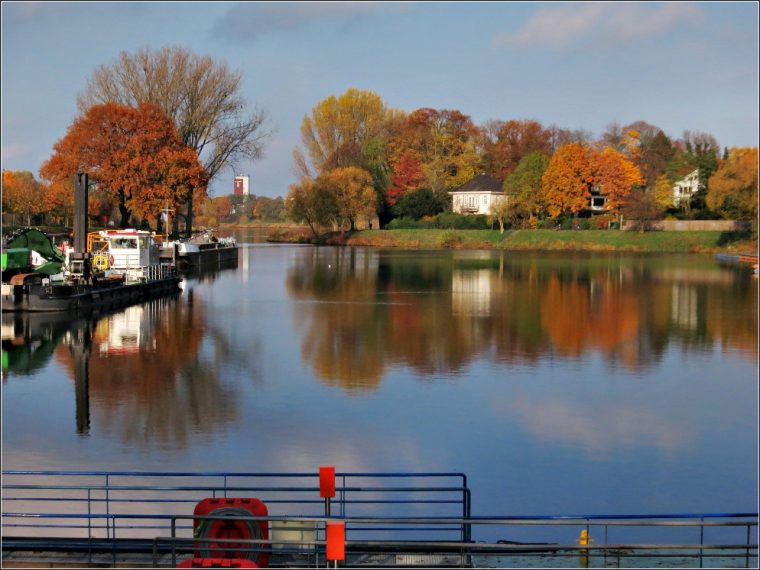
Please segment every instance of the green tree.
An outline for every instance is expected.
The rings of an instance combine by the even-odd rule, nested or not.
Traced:
[[[408,192],[401,197],[393,207],[393,211],[396,216],[400,218],[409,218],[418,220],[425,216],[432,216],[442,212],[444,208],[440,200],[430,189],[423,188],[421,189]]]
[[[675,150],[669,138],[660,129],[647,147],[641,152],[639,165],[641,173],[644,178],[645,184],[650,189],[655,187],[657,180],[666,170],[668,165],[674,156]]]
[[[512,208],[517,205],[532,218],[543,216],[546,210],[546,202],[543,194],[542,179],[550,160],[547,155],[539,151],[535,151],[524,156],[513,173],[505,179],[503,187],[505,193]]]

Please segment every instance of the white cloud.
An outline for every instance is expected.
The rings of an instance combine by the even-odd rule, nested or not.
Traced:
[[[700,17],[702,13],[698,5],[686,3],[668,3],[656,5],[645,4],[601,3],[572,3],[556,8],[541,9],[532,16],[517,33],[501,33],[494,38],[495,47],[517,47],[540,46],[555,48],[567,47],[576,42],[592,38],[606,40],[633,40],[666,32],[678,25],[691,22]]]

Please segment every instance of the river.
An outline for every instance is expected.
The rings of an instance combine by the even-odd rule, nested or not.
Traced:
[[[3,317],[2,462],[5,469],[309,472],[330,463],[339,471],[461,471],[468,475],[475,515],[611,514],[755,511],[758,500],[758,285],[746,267],[720,265],[709,256],[379,250],[263,244],[243,235],[239,267],[187,278],[182,294],[90,320],[65,316]]]

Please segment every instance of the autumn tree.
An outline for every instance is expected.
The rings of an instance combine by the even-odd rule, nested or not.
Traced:
[[[709,187],[706,198],[707,206],[729,218],[740,219],[756,219],[758,214],[758,147],[736,147],[729,150],[728,158],[721,163],[717,170],[709,179]]]
[[[331,96],[318,103],[312,110],[311,116],[305,116],[301,124],[301,138],[305,153],[297,148],[295,152],[297,169],[302,176],[313,177],[336,168],[352,166],[365,167],[367,161],[373,158],[370,151],[378,151],[376,140],[385,136],[387,125],[393,113],[378,95],[371,91],[351,88],[339,97]]]
[[[479,142],[481,157],[481,165],[483,172],[489,174],[502,181],[516,169],[522,158],[533,152],[540,152],[544,154],[549,154],[551,150],[551,133],[538,122],[533,120],[510,120],[508,121],[494,121],[487,123],[485,127],[480,129]]]
[[[227,65],[208,56],[199,56],[181,47],[164,47],[157,50],[143,49],[131,54],[123,51],[115,62],[97,68],[77,101],[80,113],[84,113],[95,105],[112,102],[135,108],[142,103],[155,103],[174,124],[182,142],[194,151],[211,181],[225,166],[233,166],[241,160],[255,160],[261,157],[264,144],[268,136],[265,113],[257,109],[247,112],[248,105],[242,93],[242,76],[240,72],[229,69]],[[193,195],[188,195],[186,225],[188,233],[192,231]]]
[[[63,219],[63,225],[68,227],[68,220],[73,217],[74,209],[74,177],[67,177],[55,181],[49,186],[45,201],[45,207],[50,213],[58,216]],[[88,211],[91,211],[88,206]]]
[[[289,187],[289,192],[285,202],[287,215],[294,221],[298,223],[306,223],[310,228],[315,239],[319,236],[320,229],[333,223],[337,216],[337,207],[334,194],[323,184],[316,184],[314,180],[305,178]]]
[[[619,213],[621,207],[627,200],[633,188],[642,185],[643,180],[637,166],[620,152],[608,148],[600,152],[591,153],[589,157],[593,184],[598,186],[601,192],[606,198],[606,207]]]
[[[33,174],[28,171],[13,171],[3,170],[2,175],[2,208],[4,212],[25,216],[27,226],[32,224],[32,216],[45,212],[45,203],[47,191],[47,187],[34,178]]]
[[[558,127],[557,125],[552,125],[547,129],[549,133],[550,154],[554,154],[559,148],[568,144],[576,143],[582,145],[587,146],[592,143],[593,136],[591,132],[581,129],[572,130]]]
[[[662,218],[664,208],[657,200],[653,194],[642,189],[637,189],[630,192],[619,206],[619,211],[628,219],[633,221],[633,227],[642,232],[652,229],[653,222]]]
[[[592,169],[587,154],[587,150],[579,143],[570,143],[559,148],[551,158],[542,177],[542,187],[548,213],[552,218],[556,218],[562,214],[567,213],[576,214],[588,208],[589,188],[593,181]]]
[[[547,155],[539,151],[535,151],[528,154],[523,157],[514,172],[505,179],[503,189],[513,211],[523,212],[531,218],[541,217],[546,210],[546,205],[543,192],[542,179],[550,160]]]
[[[126,228],[132,214],[155,218],[161,208],[168,204],[176,209],[194,194],[205,198],[207,176],[195,153],[180,140],[172,123],[156,105],[142,103],[136,109],[112,103],[91,107],[85,114],[74,121],[63,138],[54,145],[54,154],[40,169],[41,176],[53,183],[69,178],[81,169],[87,172],[98,189],[114,196],[121,214],[121,225]]]
[[[372,183],[372,178],[367,171],[356,167],[346,167],[335,169],[317,178],[314,185],[324,187],[333,197],[336,208],[335,220],[341,229],[355,230],[357,218],[371,219],[374,215],[377,207],[377,198]]]
[[[393,206],[408,193],[419,189],[425,183],[425,178],[420,161],[417,159],[412,151],[408,150],[402,154],[400,158],[393,167],[393,171],[390,180],[391,183],[387,190],[387,200],[389,205]]]
[[[520,217],[521,209],[521,205],[515,202],[510,203],[510,198],[505,196],[505,197],[494,202],[491,206],[488,216],[489,223],[493,223],[493,221],[498,221],[501,235],[504,233],[506,223],[511,219],[515,220]]]
[[[672,208],[674,205],[674,200],[673,185],[665,174],[661,174],[657,179],[655,183],[652,195],[656,202],[664,209]]]
[[[425,178],[423,186],[430,189],[442,201],[447,203],[449,199],[448,191],[462,185],[474,176],[477,162],[475,143],[477,129],[468,116],[456,110],[439,110],[424,108],[415,111],[407,116],[389,143],[391,164],[394,168],[405,155],[413,156],[420,164]]]

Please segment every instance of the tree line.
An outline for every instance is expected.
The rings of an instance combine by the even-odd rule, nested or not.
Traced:
[[[586,214],[592,192],[600,192],[610,212],[646,218],[657,217],[667,212],[679,218],[754,218],[757,214],[757,147],[721,149],[712,134],[685,130],[681,138],[671,139],[661,128],[640,120],[625,126],[612,122],[598,139],[585,130],[570,130],[532,120],[492,120],[479,127],[462,111],[422,108],[409,113],[388,107],[375,92],[350,88],[341,96],[331,96],[318,103],[301,123],[301,145],[294,150],[294,164],[300,180],[290,187],[286,203],[291,217],[309,225],[316,235],[324,227],[353,228],[357,219],[377,216],[382,226],[394,218],[433,216],[450,208],[449,193],[480,173],[498,178],[508,199],[493,209],[494,218],[524,227],[536,227],[541,221]],[[699,173],[699,190],[686,201],[674,202],[673,184],[696,169]]]
[[[286,212],[293,220],[310,225],[315,234],[327,227],[349,230],[377,219],[382,227],[395,218],[425,218],[450,209],[450,192],[480,173],[498,178],[508,198],[492,214],[503,223],[533,228],[545,221],[584,214],[591,192],[600,191],[611,211],[643,218],[669,213],[682,217],[756,218],[757,214],[757,147],[721,149],[712,134],[688,131],[673,139],[656,126],[639,120],[628,125],[610,124],[598,139],[588,132],[544,125],[534,120],[491,120],[480,126],[460,110],[417,109],[411,112],[390,108],[376,92],[351,88],[343,94],[322,99],[301,121],[301,145],[292,152],[298,181],[287,189]],[[132,224],[135,218],[159,228],[162,208],[174,209],[173,230],[178,231],[180,218],[189,234],[197,211],[208,220],[210,210],[225,213],[226,203],[207,204],[209,182],[242,159],[258,160],[269,134],[265,112],[249,110],[241,91],[241,72],[228,69],[227,64],[176,46],[121,54],[116,61],[96,69],[77,101],[79,113],[39,170],[40,181],[30,172],[3,172],[3,212],[21,215],[29,224],[35,214],[48,214],[67,224],[73,210],[73,182],[76,171],[85,170],[92,181],[90,212],[99,220],[118,210],[122,228]],[[673,203],[672,185],[698,168],[699,192],[679,204]]]

